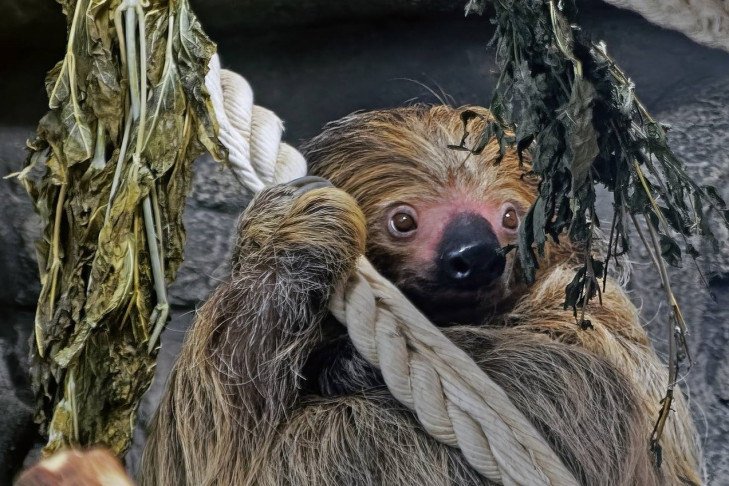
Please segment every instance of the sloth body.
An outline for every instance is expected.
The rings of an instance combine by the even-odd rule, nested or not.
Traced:
[[[460,453],[425,434],[412,414],[389,395],[380,374],[355,351],[343,328],[327,313],[327,302],[334,288],[349,277],[361,252],[458,345],[504,389],[515,405],[529,418],[580,482],[587,485],[647,485],[700,484],[699,455],[689,411],[679,391],[662,439],[663,465],[656,467],[648,442],[667,381],[666,369],[654,353],[638,320],[638,313],[622,290],[609,280],[602,306],[590,303],[587,314],[594,327],[583,330],[562,306],[565,285],[571,281],[579,253],[569,246],[550,245],[532,286],[525,285],[513,251],[505,256],[497,250],[516,241],[519,222],[537,195],[513,149],[495,166],[498,144],[493,140],[480,155],[448,149],[464,133],[459,108],[418,106],[352,115],[332,124],[304,148],[311,174],[329,179],[339,189],[299,184],[271,187],[257,196],[240,219],[231,280],[222,283],[200,310],[173,371],[150,433],[139,478],[142,484],[204,485],[209,484],[344,484],[445,485],[491,484],[471,468]],[[471,145],[483,127],[483,120],[469,125]]]

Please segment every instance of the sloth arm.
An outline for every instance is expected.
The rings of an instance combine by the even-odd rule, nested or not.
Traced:
[[[615,281],[608,279],[600,304],[596,298],[588,304],[585,317],[592,324],[584,329],[578,325],[571,309],[564,310],[564,289],[573,279],[575,270],[568,262],[547,268],[511,311],[489,326],[445,330],[449,337],[473,357],[490,376],[505,389],[517,408],[526,414],[568,464],[576,465],[585,484],[684,484],[701,484],[699,469],[700,454],[689,410],[680,390],[676,390],[671,414],[661,441],[662,466],[653,468],[656,457],[650,449],[650,437],[668,382],[667,369],[657,356],[639,320],[639,313],[626,294]]]
[[[485,372],[507,393],[515,407],[528,417],[582,484],[598,485],[629,484],[656,485],[653,471],[644,467],[648,464],[645,427],[634,428],[641,421],[633,387],[623,374],[606,360],[581,347],[553,340],[548,335],[517,327],[456,326],[441,329],[455,344],[468,353]],[[353,347],[344,336],[316,351],[304,369],[308,374],[311,395],[337,399],[339,404],[361,397],[369,398],[383,386],[382,379]],[[284,429],[287,436],[309,436],[313,433],[307,424],[320,415],[319,406],[302,406]],[[355,401],[351,407],[349,427],[355,430],[369,430],[356,417],[366,415],[360,402]],[[412,415],[396,403],[389,403],[386,410],[390,415],[395,408],[400,414],[403,426],[412,420]],[[291,455],[306,458],[306,445],[283,440],[281,448],[305,450]],[[340,426],[340,430],[327,431],[327,436],[349,437],[344,425]],[[334,419],[326,428],[335,428],[349,422]],[[463,475],[462,465],[455,465],[451,474]],[[387,447],[392,437],[384,434],[381,441]],[[394,449],[388,453],[396,455],[398,451]]]
[[[139,477],[142,484],[241,484],[255,476],[254,454],[270,441],[278,424],[285,419],[297,400],[302,380],[301,369],[308,354],[322,338],[321,322],[327,313],[327,302],[332,289],[353,271],[358,256],[363,252],[366,233],[364,217],[355,201],[345,192],[316,183],[275,186],[257,195],[239,220],[230,279],[222,283],[199,310],[168,381],[167,389],[152,423]]]

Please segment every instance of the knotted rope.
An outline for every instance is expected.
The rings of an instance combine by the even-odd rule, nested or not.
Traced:
[[[375,270],[365,257],[361,257],[356,271],[345,287],[337,292],[329,304],[334,316],[347,327],[349,335],[358,351],[381,371],[388,388],[395,398],[413,411],[427,432],[441,442],[460,449],[471,466],[487,479],[507,485],[578,485],[577,481],[533,425],[514,405],[503,390],[464,352],[445,336],[402,295],[398,289]],[[254,105],[252,91],[241,75],[221,69],[217,55],[212,59],[206,82],[220,126],[219,140],[228,148],[232,165],[249,189],[257,193],[268,184],[283,183],[306,174],[306,164],[302,155],[292,147],[281,142],[282,122],[273,112]]]

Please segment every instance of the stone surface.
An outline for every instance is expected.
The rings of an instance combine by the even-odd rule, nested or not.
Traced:
[[[453,13],[462,14],[465,2],[460,0],[350,0],[346,2],[334,2],[326,0],[190,0],[191,6],[198,15],[209,32],[215,33],[228,30],[246,29],[258,32],[274,28],[280,28],[311,23],[325,23],[344,19],[365,18],[398,15],[424,15],[436,13]],[[25,0],[17,2],[9,1],[0,3],[0,38],[14,38],[19,35],[28,35],[29,31],[39,37],[38,43],[48,39],[41,35],[49,29],[54,33],[63,33],[65,26],[62,20],[61,8],[57,3],[44,0]]]
[[[317,133],[323,124],[355,110],[390,107],[417,100],[431,103],[441,97],[455,104],[487,104],[493,84],[493,53],[485,47],[493,32],[486,19],[463,19],[450,16],[415,18],[389,18],[374,14],[353,21],[252,30],[237,21],[255,0],[239,3],[236,11],[216,14],[226,1],[215,0],[199,12],[206,26],[215,31],[224,65],[241,72],[251,83],[258,103],[273,110],[286,121],[287,137],[294,144]],[[637,84],[637,92],[652,112],[673,125],[672,145],[702,182],[718,185],[729,197],[727,146],[729,142],[729,54],[694,45],[681,35],[649,25],[635,15],[608,8],[589,12],[580,24],[597,39],[604,39],[614,57]],[[33,245],[39,227],[24,191],[16,180],[0,181],[0,299],[0,398],[0,410],[10,410],[0,418],[0,476],[20,464],[15,456],[4,454],[6,444],[14,444],[17,450],[26,448],[27,441],[2,441],[9,437],[35,438],[28,428],[30,395],[24,369],[33,317],[32,307],[39,289]],[[696,363],[682,382],[689,387],[695,417],[705,444],[709,484],[726,484],[729,478],[729,363],[726,350],[729,343],[729,253],[724,252],[701,265],[710,277],[716,303],[701,286],[690,262],[672,273],[673,285],[692,331],[691,347]],[[207,158],[196,161],[194,189],[184,216],[188,234],[187,257],[176,283],[170,289],[174,317],[163,335],[156,381],[140,407],[140,423],[150,418],[196,306],[225,275],[234,223],[249,197],[231,176]],[[30,0],[22,4],[0,3],[0,39],[13,38],[8,58],[0,70],[0,177],[18,169],[24,156],[23,144],[45,109],[43,75],[62,56],[64,25],[56,4]],[[665,355],[665,300],[654,273],[641,264],[647,256],[637,251],[631,289],[660,354]],[[10,8],[24,13],[22,29],[4,30]],[[128,464],[134,470],[144,435],[140,427]],[[44,45],[23,31],[44,26]],[[336,15],[350,15],[344,3]],[[269,6],[294,3],[257,1]],[[373,2],[371,9],[383,8],[384,2]],[[447,4],[433,0],[429,5]]]
[[[250,195],[228,171],[208,157],[204,157],[195,162],[195,174],[193,184],[193,192],[189,198],[183,219],[187,232],[186,254],[177,279],[169,289],[171,305],[193,307],[206,297],[219,280],[228,274],[231,241],[238,217],[250,199]]]
[[[414,101],[435,102],[442,97],[454,104],[488,104],[494,81],[493,52],[485,48],[494,32],[486,19],[475,16],[464,19],[392,19],[331,25],[326,28],[303,27],[253,36],[243,31],[224,32],[216,38],[223,65],[244,75],[254,90],[256,102],[273,110],[285,121],[288,139],[295,143],[314,136],[325,123],[357,110],[395,106]],[[586,9],[580,24],[596,40],[606,40],[608,50],[636,84],[642,100],[653,113],[684,103],[681,98],[694,87],[729,77],[729,54],[695,45],[680,34],[652,26],[635,15],[613,9],[605,11]]]
[[[729,479],[729,448],[726,443],[729,430],[729,403],[727,393],[729,389],[729,273],[729,231],[717,220],[713,227],[719,241],[720,251],[715,253],[708,243],[697,242],[702,255],[697,266],[687,259],[680,268],[670,268],[671,285],[690,329],[690,350],[695,362],[689,370],[686,362],[681,369],[681,387],[690,397],[697,427],[702,435],[708,476],[712,484],[725,484]],[[686,163],[688,172],[700,183],[715,186],[725,200],[729,201],[729,153],[726,149],[729,144],[729,91],[726,81],[699,87],[685,87],[684,94],[691,102],[677,107],[665,106],[655,114],[673,127],[669,135],[675,153]],[[667,355],[667,328],[668,310],[665,299],[661,297],[661,287],[654,270],[645,264],[635,261],[631,284],[637,305],[642,305],[642,314],[659,354]],[[644,250],[638,253],[643,263],[648,257]],[[709,288],[702,284],[702,275],[709,281]],[[641,245],[637,238],[632,238],[636,245]],[[658,298],[645,298],[651,294]]]
[[[40,233],[40,221],[33,210],[26,191],[16,178],[12,178],[0,181],[0,217],[3,229],[0,233],[0,275],[3,275],[4,285],[0,285],[0,305],[31,306],[35,304],[40,287],[38,280],[38,268],[35,257],[34,243]],[[0,128],[0,178],[20,169],[25,155],[25,140],[34,136],[30,128],[5,126]]]
[[[0,326],[0,412],[0,473],[0,485],[10,484],[13,474],[33,444],[38,439],[33,421],[33,412],[30,406],[31,400],[27,372],[29,342],[33,312],[16,312],[5,309],[2,313],[2,320]]]

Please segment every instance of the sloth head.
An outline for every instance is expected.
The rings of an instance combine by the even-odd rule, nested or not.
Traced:
[[[479,155],[447,147],[460,144],[464,129],[460,115],[466,108],[480,113],[485,119],[469,122],[465,147],[475,147],[490,113],[486,109],[469,107],[456,109],[445,106],[418,106],[390,110],[356,113],[328,125],[323,132],[304,147],[311,173],[330,179],[334,185],[351,194],[359,203],[367,219],[368,229],[367,255],[378,270],[397,285],[431,320],[440,325],[479,323],[508,303],[523,286],[515,252],[505,254],[501,249],[516,242],[521,221],[536,197],[535,184],[524,177],[528,169],[520,166],[515,149],[510,149],[498,165],[494,164],[499,151],[498,141],[492,140]]]

